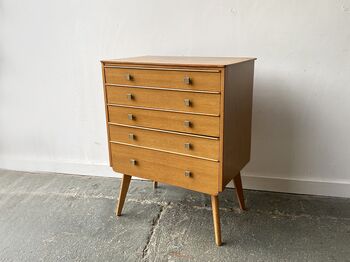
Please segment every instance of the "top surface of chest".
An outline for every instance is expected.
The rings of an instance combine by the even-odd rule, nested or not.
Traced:
[[[255,58],[239,57],[205,57],[171,56],[139,56],[141,57],[136,57],[117,59],[108,59],[100,61],[106,64],[112,63],[115,64],[144,65],[156,65],[163,66],[161,65],[172,66],[195,67],[219,67],[217,68],[223,67],[234,64],[255,60]]]

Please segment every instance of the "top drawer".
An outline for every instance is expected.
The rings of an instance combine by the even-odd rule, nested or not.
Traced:
[[[220,72],[213,70],[201,71],[162,69],[145,69],[127,68],[105,67],[105,79],[107,84],[113,84],[137,86],[155,87],[164,88],[195,90],[199,90],[216,92],[220,91]]]

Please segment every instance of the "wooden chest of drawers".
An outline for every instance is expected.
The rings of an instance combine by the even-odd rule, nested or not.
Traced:
[[[254,58],[215,58],[193,57],[165,57],[145,56],[125,59],[103,60],[102,65],[105,98],[110,164],[115,171],[123,174],[116,214],[121,214],[129,184],[132,176],[153,180],[156,188],[158,182],[169,184],[211,195],[216,245],[221,245],[221,234],[219,218],[218,194],[223,191],[228,183],[233,179],[241,210],[245,208],[240,172],[250,159],[251,122],[254,67]]]

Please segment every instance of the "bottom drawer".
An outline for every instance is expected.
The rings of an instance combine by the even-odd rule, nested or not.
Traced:
[[[181,187],[192,190],[209,194],[218,194],[218,173],[219,163],[213,161],[197,159],[148,149],[144,149],[125,145],[111,143],[112,161],[113,169],[118,172],[129,175],[153,180],[172,185]]]

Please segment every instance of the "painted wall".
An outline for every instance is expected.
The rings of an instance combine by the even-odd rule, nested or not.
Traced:
[[[165,55],[220,56],[257,56],[254,97],[252,155],[251,163],[244,169],[244,182],[246,187],[281,191],[346,196],[350,196],[350,26],[350,1],[340,0],[326,0],[290,1],[270,0],[168,1],[160,0],[138,1],[106,1],[68,0],[56,1],[34,0],[29,1],[1,0],[0,5],[0,168],[33,171],[44,171],[99,175],[113,175],[108,166],[101,73],[99,60],[103,58],[115,58],[150,54]]]

